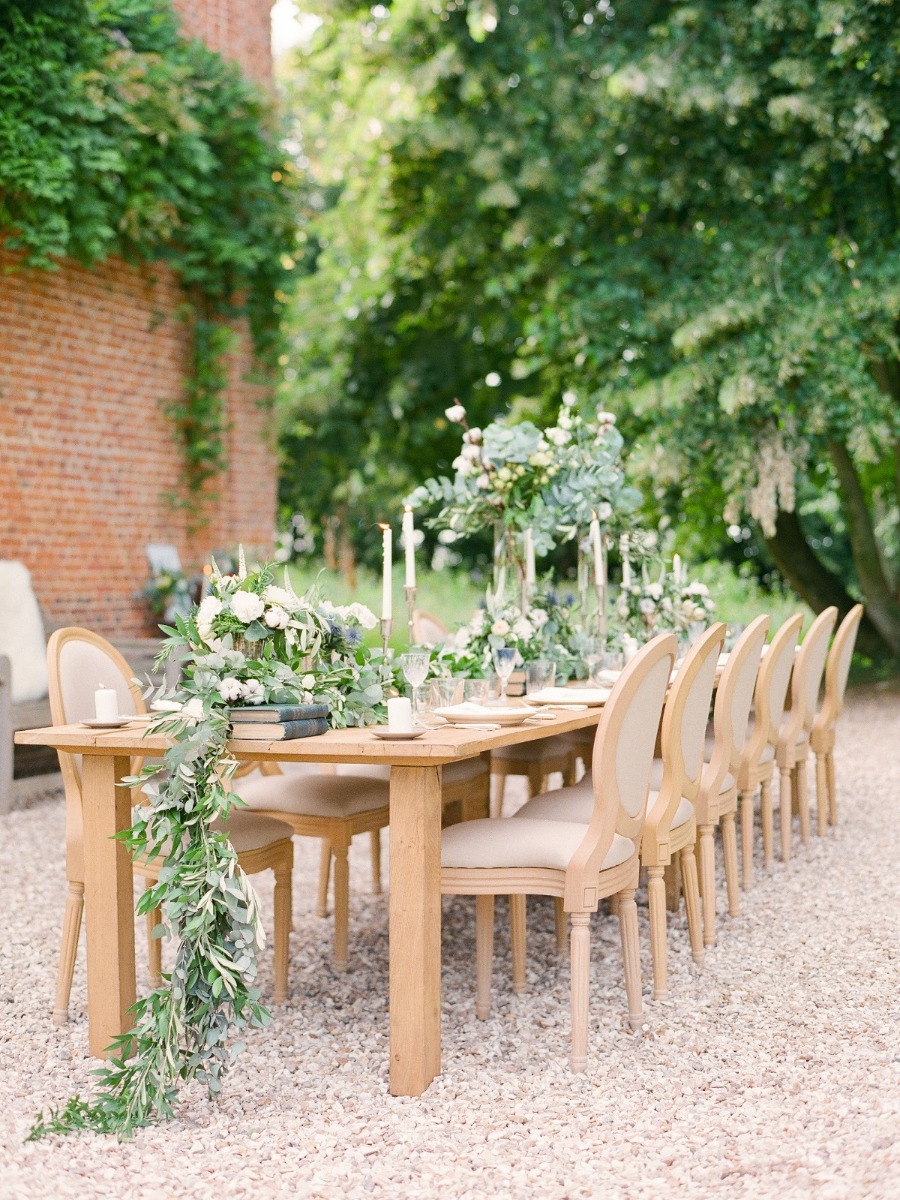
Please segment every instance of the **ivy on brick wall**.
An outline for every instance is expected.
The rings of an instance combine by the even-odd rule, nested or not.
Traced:
[[[183,38],[168,0],[0,0],[0,228],[6,247],[24,251],[23,265],[53,269],[65,256],[90,266],[114,255],[133,261],[166,263],[178,275],[186,297],[185,319],[193,337],[193,353],[183,395],[169,401],[168,410],[184,450],[183,499],[187,500],[225,465],[225,356],[231,343],[229,322],[246,315],[260,363],[271,364],[279,353],[280,316],[292,279],[296,224],[295,175],[279,143],[279,132],[268,96],[236,67],[198,41]]]

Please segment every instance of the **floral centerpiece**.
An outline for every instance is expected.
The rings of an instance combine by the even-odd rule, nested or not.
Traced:
[[[255,986],[258,952],[265,942],[255,894],[220,823],[241,800],[229,785],[237,765],[228,747],[230,713],[235,706],[269,703],[325,702],[333,725],[364,724],[383,719],[384,664],[361,648],[361,630],[376,621],[364,606],[335,607],[311,592],[300,598],[289,585],[278,586],[268,565],[248,573],[241,552],[238,573],[224,576],[214,567],[210,595],[170,629],[161,660],[178,653],[184,676],[176,688],[157,692],[149,732],[166,735],[171,743],[161,764],[151,764],[123,783],[144,793],[125,838],[132,853],[158,860],[158,882],[137,902],[140,914],[161,908],[163,935],[177,942],[174,965],[165,983],[134,1005],[135,1027],[115,1043],[109,1065],[99,1070],[99,1095],[92,1103],[76,1097],[62,1110],[39,1116],[31,1136],[82,1128],[127,1135],[133,1128],[171,1116],[180,1085],[191,1080],[202,1081],[214,1096],[242,1045],[232,1037],[248,1026],[266,1024],[270,1018]]]
[[[715,605],[706,585],[698,581],[684,582],[674,573],[663,568],[658,579],[653,582],[645,570],[641,576],[620,588],[616,604],[616,615],[624,633],[641,638],[665,631],[684,632],[692,625],[699,623],[708,624],[715,612]]]

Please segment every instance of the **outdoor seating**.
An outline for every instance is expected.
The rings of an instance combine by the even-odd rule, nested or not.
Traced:
[[[717,826],[721,827],[723,854],[729,914],[734,917],[740,914],[738,857],[735,820],[737,809],[737,779],[758,672],[769,623],[768,616],[760,616],[747,627],[729,655],[716,691],[712,738],[707,737],[705,759],[695,804],[699,837],[699,873],[703,911],[704,945],[715,945],[716,906],[714,833]]]
[[[515,903],[513,956],[520,972],[524,959],[524,898],[528,895],[549,895],[560,899],[571,918],[571,972],[572,1070],[581,1071],[586,1066],[589,1001],[590,917],[604,897],[617,897],[629,1022],[636,1029],[643,1017],[635,894],[639,870],[638,848],[644,823],[653,748],[669,674],[674,660],[675,640],[671,635],[658,637],[648,644],[625,670],[613,690],[598,727],[594,755],[597,783],[588,823],[520,818],[466,822],[443,832],[441,851],[441,893],[476,896],[476,1015],[483,1019],[489,1015],[495,895],[509,895]]]
[[[147,713],[140,691],[131,683],[132,673],[127,662],[109,642],[88,630],[72,627],[54,632],[47,647],[50,704],[54,725],[66,725],[94,716],[94,692],[98,682],[116,691],[120,715]],[[283,1003],[287,999],[293,850],[289,829],[282,823],[235,810],[226,824],[216,826],[228,835],[243,870],[249,874],[272,869],[275,879],[275,915],[274,946],[275,968],[275,1003]],[[66,868],[68,887],[53,1020],[57,1025],[66,1023],[76,954],[85,901],[85,876],[82,795],[82,757],[59,751],[59,759],[66,796]],[[150,986],[157,986],[161,978],[161,941],[152,935],[161,918],[158,909],[147,915]],[[133,868],[149,888],[157,882],[159,863],[141,856],[133,861]],[[132,772],[140,771],[141,759],[132,759]]]
[[[831,633],[837,618],[837,608],[831,607],[819,614],[807,633],[797,653],[791,678],[790,708],[782,718],[775,748],[775,760],[780,773],[780,830],[782,860],[787,861],[791,854],[793,810],[798,810],[802,842],[808,844],[810,822],[806,767],[810,745],[810,733],[818,704],[818,699]]]
[[[816,758],[817,829],[820,836],[824,836],[828,824],[837,825],[837,802],[834,759],[837,723],[843,709],[844,698],[853,650],[864,609],[862,605],[855,605],[844,618],[834,638],[825,668],[825,685],[823,702],[813,721],[810,731],[810,747]]]

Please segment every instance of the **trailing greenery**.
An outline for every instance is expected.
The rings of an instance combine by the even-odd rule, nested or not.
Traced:
[[[225,357],[231,344],[228,323],[245,314],[261,363],[271,365],[279,353],[279,321],[291,284],[295,238],[294,168],[282,149],[270,99],[234,65],[199,42],[181,37],[169,0],[0,0],[0,225],[7,249],[22,249],[24,266],[53,268],[66,256],[90,267],[116,254],[130,261],[167,263],[183,286],[194,353],[183,396],[169,405],[185,454],[184,484],[193,493],[225,463]]]
[[[157,932],[177,941],[174,966],[165,983],[135,1004],[135,1028],[114,1041],[111,1065],[98,1070],[99,1094],[89,1101],[76,1096],[64,1108],[39,1115],[30,1137],[82,1129],[127,1136],[137,1127],[171,1117],[180,1085],[193,1079],[204,1083],[212,1097],[220,1091],[222,1078],[243,1046],[232,1035],[270,1021],[255,985],[258,951],[265,943],[255,892],[241,869],[223,823],[241,799],[229,786],[237,764],[227,745],[232,709],[243,704],[321,703],[333,727],[374,723],[386,716],[382,693],[394,674],[381,659],[361,649],[361,629],[375,626],[375,616],[362,605],[334,606],[312,591],[300,598],[289,585],[277,587],[269,565],[248,573],[241,551],[238,575],[224,576],[214,569],[210,592],[186,619],[177,617],[160,660],[177,653],[185,675],[176,689],[158,696],[149,730],[171,739],[163,760],[124,782],[143,791],[146,803],[135,809],[133,826],[123,836],[132,854],[158,862],[158,882],[138,900],[139,914],[161,908],[163,925]]]
[[[306,228],[310,273],[297,297],[295,380],[287,388],[286,452],[300,464],[314,444],[326,446],[322,469],[284,471],[284,498],[312,519],[339,507],[362,524],[380,487],[449,463],[454,441],[440,414],[458,396],[480,426],[506,406],[535,421],[569,389],[614,411],[630,449],[630,465],[653,485],[649,507],[668,518],[692,559],[753,551],[768,558],[814,608],[866,599],[861,645],[900,653],[900,165],[895,148],[900,111],[900,32],[895,5],[879,0],[651,0],[499,4],[492,0],[397,1],[375,8],[350,0],[308,0],[324,21],[308,52],[300,54],[291,78],[316,208]],[[365,469],[364,488],[335,494],[348,473]]]

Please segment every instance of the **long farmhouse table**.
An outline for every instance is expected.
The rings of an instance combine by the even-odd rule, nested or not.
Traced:
[[[441,767],[494,750],[596,725],[602,709],[595,708],[557,713],[555,720],[490,731],[442,726],[413,741],[381,741],[366,729],[333,730],[321,736],[285,742],[232,741],[231,748],[237,759],[346,764],[390,764],[389,1008],[390,1012],[390,1090],[393,1095],[420,1096],[441,1071],[440,1010],[441,942],[440,846],[441,836]],[[82,756],[82,797],[84,834],[89,1046],[92,1055],[106,1058],[112,1039],[132,1028],[128,1012],[136,998],[132,869],[127,847],[114,836],[132,824],[132,794],[117,782],[130,774],[130,756],[159,757],[166,751],[168,741],[137,724],[105,733],[76,724],[18,732],[15,741],[27,745],[43,745]]]

